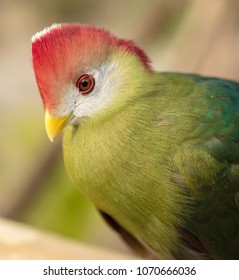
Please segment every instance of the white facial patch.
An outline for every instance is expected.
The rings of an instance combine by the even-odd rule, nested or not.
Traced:
[[[53,30],[61,27],[63,25],[55,23],[50,26],[45,28],[41,31],[38,32],[34,35],[33,35],[31,39],[32,43],[39,39],[43,36],[47,34],[48,33]]]
[[[98,68],[87,73],[93,76],[95,80],[95,84],[94,89],[90,93],[82,95],[79,91],[75,84],[71,84],[68,89],[68,90],[60,104],[58,108],[58,112],[60,111],[62,115],[68,114],[73,110],[75,118],[78,118],[92,115],[102,109],[105,108],[108,103],[119,91],[119,85],[120,77],[116,76],[116,64],[112,62],[107,62]]]

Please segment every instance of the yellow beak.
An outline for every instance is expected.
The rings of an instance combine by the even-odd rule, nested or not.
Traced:
[[[50,114],[48,110],[46,108],[45,115],[45,126],[47,134],[50,140],[53,142],[54,138],[58,135],[60,134],[63,129],[68,123],[72,115],[60,118],[56,118]]]

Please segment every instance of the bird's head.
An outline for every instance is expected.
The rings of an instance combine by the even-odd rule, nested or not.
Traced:
[[[147,72],[151,71],[149,64],[149,60],[142,50],[135,46],[133,42],[117,38],[105,30],[89,26],[77,24],[54,24],[35,34],[32,38],[32,56],[33,66],[38,87],[43,101],[45,112],[45,124],[47,133],[51,141],[58,135],[67,124],[72,123],[78,119],[85,116],[90,117],[102,108],[120,92],[124,86],[130,85],[133,75],[137,76],[138,66],[142,68]]]

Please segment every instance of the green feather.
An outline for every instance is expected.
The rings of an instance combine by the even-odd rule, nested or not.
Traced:
[[[114,218],[116,222],[155,252],[167,258],[239,258],[239,219],[238,215],[239,171],[239,149],[238,145],[239,135],[239,84],[212,78],[204,78],[194,75],[168,73],[150,74],[142,69],[134,58],[121,59],[125,82],[118,95],[108,106],[89,118],[67,127],[64,134],[64,154],[66,167],[70,176],[84,194],[92,200],[97,208]],[[204,251],[197,250],[179,230],[181,229],[200,243]]]

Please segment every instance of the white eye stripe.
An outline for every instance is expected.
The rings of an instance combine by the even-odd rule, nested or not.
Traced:
[[[76,117],[90,116],[106,106],[108,102],[112,99],[113,95],[117,94],[118,82],[110,78],[111,77],[116,65],[113,63],[108,62],[103,65],[98,69],[93,70],[92,72],[88,73],[94,77],[95,81],[95,85],[93,91],[86,95],[79,95],[78,98],[74,113]]]
[[[94,87],[92,91],[87,94],[81,95],[78,88],[77,88],[76,84],[70,84],[67,91],[64,93],[63,97],[58,105],[57,114],[60,114],[62,116],[70,114],[73,111],[76,118],[92,115],[101,109],[105,108],[105,107],[112,98],[114,96],[118,93],[119,84],[118,79],[113,79],[113,74],[117,64],[111,62],[107,62],[97,69],[88,72],[87,74],[92,75],[95,81]]]

